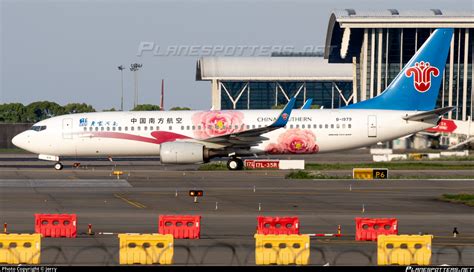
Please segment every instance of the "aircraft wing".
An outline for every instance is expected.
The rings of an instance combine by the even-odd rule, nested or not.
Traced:
[[[221,144],[230,147],[249,147],[257,145],[268,138],[261,136],[261,135],[277,129],[285,127],[287,123],[290,118],[291,112],[295,104],[296,98],[293,96],[278,116],[276,121],[270,125],[265,127],[257,128],[239,132],[205,139],[201,141],[212,143]]]
[[[402,118],[405,120],[410,121],[418,121],[427,120],[439,117],[453,110],[456,107],[443,107],[445,108],[441,108],[430,111],[428,111],[412,115],[408,115]]]
[[[468,144],[471,142],[474,142],[474,137],[472,137],[468,138],[468,139],[453,146],[448,147],[449,150],[454,149],[458,147],[463,145]]]

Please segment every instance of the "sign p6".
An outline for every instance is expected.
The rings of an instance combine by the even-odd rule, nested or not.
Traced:
[[[387,179],[388,177],[388,169],[373,169],[373,179]]]

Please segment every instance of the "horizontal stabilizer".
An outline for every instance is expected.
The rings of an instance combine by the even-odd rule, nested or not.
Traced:
[[[427,120],[439,117],[451,111],[456,107],[446,107],[420,113],[403,117],[404,120],[411,121],[420,121]]]
[[[468,138],[468,139],[453,146],[448,147],[449,151],[450,150],[457,148],[457,147],[465,145],[471,143],[469,142],[474,142],[474,137],[472,137]]]

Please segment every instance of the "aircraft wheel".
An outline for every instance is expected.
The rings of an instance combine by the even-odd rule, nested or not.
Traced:
[[[241,170],[243,170],[244,166],[244,164],[242,160],[238,158],[230,158],[227,163],[227,168],[232,171]]]
[[[57,170],[62,170],[63,168],[63,167],[62,163],[58,162],[54,165],[54,168]]]

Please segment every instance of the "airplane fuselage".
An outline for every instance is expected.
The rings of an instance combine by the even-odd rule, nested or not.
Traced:
[[[17,145],[31,152],[55,156],[114,156],[159,155],[161,143],[172,141],[183,141],[200,143],[210,149],[225,149],[227,144],[208,143],[205,139],[267,126],[274,122],[280,110],[224,110],[222,111],[164,111],[142,112],[105,112],[73,114],[55,117],[34,124],[37,130],[29,130],[19,135],[15,140]],[[308,154],[330,152],[362,147],[411,134],[435,126],[438,120],[414,121],[405,121],[402,117],[418,112],[410,111],[385,110],[334,109],[323,109],[319,110],[293,110],[290,119],[285,127],[260,135],[265,138],[257,145],[251,148],[251,153],[258,154],[281,153]]]

